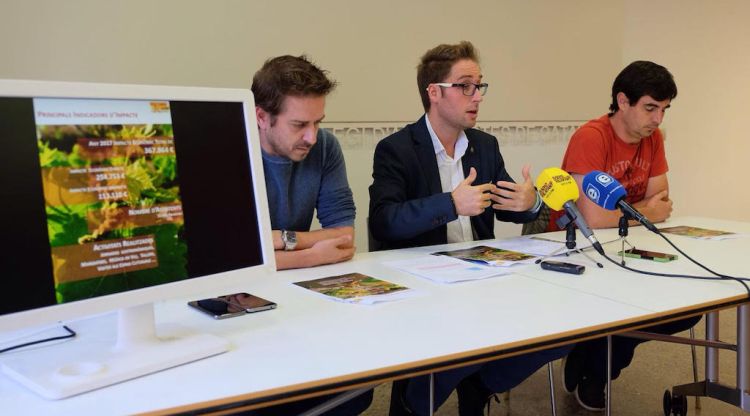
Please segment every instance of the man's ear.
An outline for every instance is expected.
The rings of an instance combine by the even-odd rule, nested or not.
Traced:
[[[622,92],[618,92],[616,96],[619,109],[623,109],[625,105],[630,105],[630,101],[628,97]]]
[[[262,130],[267,130],[270,126],[271,119],[271,115],[259,106],[255,107],[256,116],[258,127]]]
[[[431,103],[437,101],[437,99],[441,97],[442,95],[442,88],[436,85],[432,84],[430,84],[427,88],[427,94],[429,99]]]

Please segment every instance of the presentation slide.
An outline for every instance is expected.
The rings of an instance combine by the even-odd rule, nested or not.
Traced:
[[[187,250],[169,101],[33,99],[40,163],[57,301],[63,303],[187,278]]]

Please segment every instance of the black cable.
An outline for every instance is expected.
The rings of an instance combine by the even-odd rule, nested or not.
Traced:
[[[77,335],[76,332],[71,329],[66,325],[61,326],[69,333],[66,335],[62,335],[29,342],[9,347],[2,349],[0,349],[0,353],[4,353],[13,350],[29,346],[53,341],[66,339],[74,337]]]
[[[655,233],[661,237],[670,244],[673,248],[690,261],[712,274],[718,277],[718,279],[713,277],[688,275],[671,274],[650,272],[631,268],[612,259],[605,254],[602,254],[607,260],[618,266],[630,271],[638,273],[656,276],[667,277],[686,278],[704,280],[733,280],[743,285],[750,298],[750,288],[744,281],[750,281],[750,278],[737,277],[721,274],[712,270],[691,257],[681,250],[657,229]],[[577,248],[564,253],[567,255],[577,250],[583,251],[594,247],[591,246],[581,248]],[[618,240],[614,240],[603,243],[602,245],[608,244]]]
[[[736,277],[725,275],[714,271],[706,266],[695,260],[679,248],[665,236],[657,230],[656,234],[663,238],[666,241],[676,250],[682,255],[695,264],[712,274],[719,277],[730,279],[736,279],[741,281],[744,280],[750,280],[750,278],[746,278]]]
[[[750,280],[747,278],[737,277],[721,274],[712,270],[691,257],[679,248],[665,236],[657,229],[655,233],[661,237],[666,241],[676,250],[682,255],[692,262],[710,273],[715,275],[724,279],[728,279],[736,281],[743,285],[747,291],[750,297],[750,289],[744,281]]]
[[[624,269],[637,273],[655,276],[666,277],[685,278],[703,280],[733,280],[738,282],[743,285],[750,296],[750,287],[742,280],[749,280],[745,278],[737,278],[729,276],[719,276],[715,277],[707,276],[682,275],[678,274],[658,273],[635,269],[627,266],[619,262],[614,260],[605,254],[604,257],[612,263]]]

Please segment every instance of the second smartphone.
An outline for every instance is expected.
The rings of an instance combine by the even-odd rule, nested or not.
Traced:
[[[222,319],[276,308],[277,304],[273,302],[245,292],[241,292],[228,295],[225,295],[214,298],[209,298],[188,302],[189,305],[211,316],[216,319]]]

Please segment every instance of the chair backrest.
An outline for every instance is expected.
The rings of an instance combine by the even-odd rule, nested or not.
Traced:
[[[369,216],[366,221],[367,228],[368,244],[368,251],[371,252],[377,251],[381,250],[383,246],[382,243],[374,238],[371,231],[370,232],[369,220]]]
[[[534,221],[527,223],[523,224],[521,234],[524,235],[541,233],[546,232],[547,227],[550,219],[550,208],[543,204],[540,210],[538,217]]]

